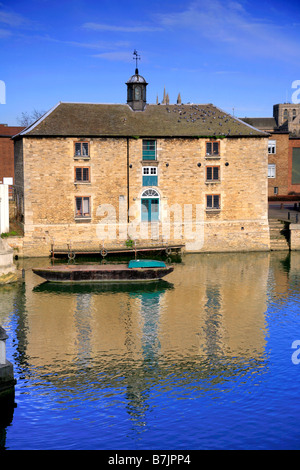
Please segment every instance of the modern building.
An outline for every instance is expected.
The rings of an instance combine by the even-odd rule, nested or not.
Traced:
[[[268,162],[268,194],[269,198],[279,198],[300,194],[300,104],[282,103],[273,106],[273,117],[261,118],[243,118],[243,121],[263,131],[270,133],[268,148],[269,161]]]
[[[5,124],[0,124],[0,183],[7,184],[12,188],[12,186],[14,183],[14,143],[12,137],[22,131],[25,127],[9,126]],[[11,188],[10,190],[10,196],[12,193]]]
[[[127,82],[127,104],[58,103],[40,119],[15,137],[15,191],[19,217],[24,226],[23,254],[30,256],[49,255],[50,245],[65,246],[69,244],[86,249],[92,246],[106,247],[124,246],[128,239],[144,244],[163,242],[184,244],[187,251],[256,251],[269,249],[268,203],[267,175],[269,134],[245,123],[211,104],[181,104],[181,97],[176,104],[169,104],[169,99],[162,104],[147,104],[147,81],[136,71]]]

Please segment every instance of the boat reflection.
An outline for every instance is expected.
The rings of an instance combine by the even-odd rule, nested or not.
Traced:
[[[162,280],[158,280],[158,281],[126,283],[84,283],[80,284],[62,283],[44,282],[34,287],[33,292],[39,293],[68,294],[84,294],[89,293],[93,294],[110,293],[129,293],[135,295],[150,292],[163,292],[166,290],[173,289],[174,285],[168,281]]]
[[[14,392],[0,397],[0,451],[6,449],[6,443],[7,427],[11,424],[13,420],[14,410],[16,406],[15,401],[15,396]]]

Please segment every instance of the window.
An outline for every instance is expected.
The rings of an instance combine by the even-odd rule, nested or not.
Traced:
[[[274,195],[278,195],[278,187],[274,187]]]
[[[89,155],[89,143],[87,142],[76,142],[75,145],[75,156],[88,157]]]
[[[75,216],[78,217],[91,217],[90,208],[90,197],[75,197],[76,201]]]
[[[276,154],[276,140],[269,140],[268,145],[268,153],[271,154]]]
[[[142,156],[143,160],[156,160],[156,141],[154,140],[143,140],[142,149]]]
[[[220,152],[219,151],[219,142],[206,142],[206,155],[209,156],[219,156]]]
[[[292,184],[300,184],[300,148],[298,148],[294,147],[292,150]]]
[[[146,198],[150,197],[151,198],[157,198],[155,197],[159,198],[159,193],[155,190],[150,188],[146,190],[145,190],[142,195],[142,197]]]
[[[207,166],[206,169],[206,181],[208,182],[212,182],[219,181],[220,177],[220,167],[218,166]]]
[[[136,86],[134,91],[135,95],[135,100],[140,100],[141,98],[141,88],[140,86]]]
[[[288,117],[288,111],[286,108],[284,111],[283,117],[284,115],[284,119],[287,119]]]
[[[220,195],[207,195],[206,198],[206,209],[211,210],[221,209],[220,208]]]
[[[275,178],[276,176],[276,165],[274,164],[268,164],[268,178]]]
[[[158,167],[143,167],[143,186],[156,186],[158,185],[157,168]]]
[[[76,167],[75,170],[75,182],[89,182],[90,180],[90,171],[89,167]]]

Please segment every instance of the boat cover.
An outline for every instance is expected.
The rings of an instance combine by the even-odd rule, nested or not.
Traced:
[[[154,268],[158,267],[162,268],[166,267],[166,264],[165,263],[161,261],[151,260],[131,260],[128,265],[128,268]]]

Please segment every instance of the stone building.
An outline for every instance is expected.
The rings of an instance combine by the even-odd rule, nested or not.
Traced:
[[[11,188],[14,183],[14,143],[12,137],[22,131],[24,127],[13,126],[9,126],[5,124],[0,124],[0,183],[9,184]]]
[[[280,103],[282,104],[277,104],[273,106],[273,115],[277,128],[281,130],[285,130],[289,132],[291,136],[296,137],[300,137],[300,104],[292,103]]]
[[[187,251],[252,251],[269,249],[269,235],[267,197],[268,134],[249,125],[211,104],[181,104],[147,104],[146,95],[147,83],[137,70],[127,82],[127,104],[59,103],[35,123],[15,137],[15,190],[19,216],[24,226],[23,254],[30,256],[49,255],[51,243],[58,247],[70,244],[75,248],[123,246],[129,238],[143,244],[163,242],[184,244]]]

